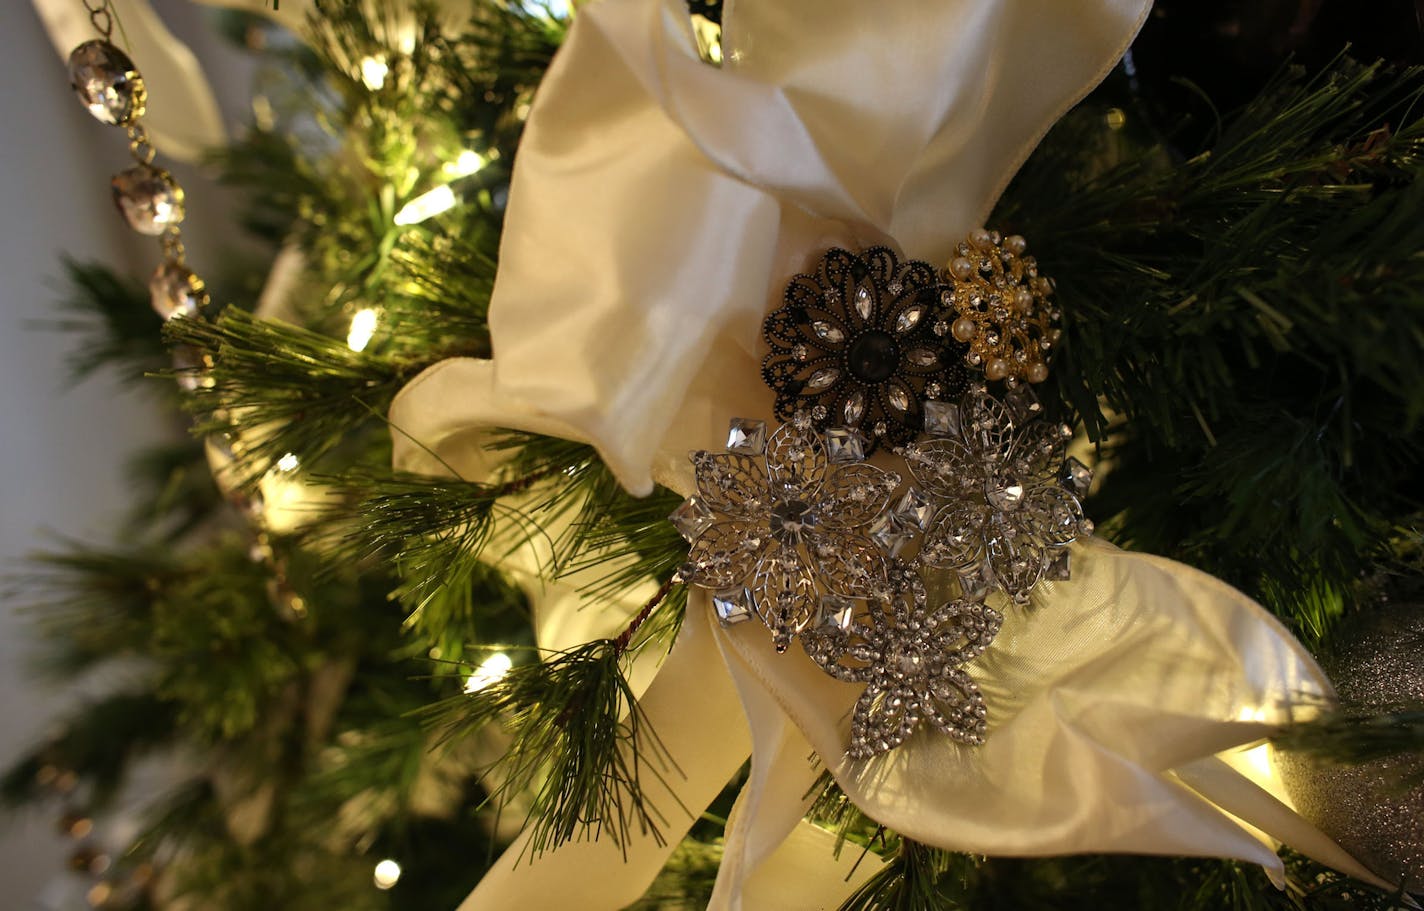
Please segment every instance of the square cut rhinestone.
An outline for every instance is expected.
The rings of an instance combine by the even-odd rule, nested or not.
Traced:
[[[733,418],[730,423],[727,449],[732,452],[759,455],[764,453],[766,444],[766,425],[765,421],[740,418]]]
[[[753,615],[753,599],[750,591],[745,586],[716,592],[713,596],[713,607],[719,621],[723,626],[731,626],[751,619]]]

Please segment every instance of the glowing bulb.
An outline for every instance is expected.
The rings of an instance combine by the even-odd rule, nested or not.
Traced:
[[[487,162],[483,156],[473,150],[465,149],[459,155],[455,161],[446,163],[443,167],[445,174],[453,179],[468,176],[477,172],[483,168]]]
[[[355,313],[351,321],[347,339],[348,348],[359,353],[366,348],[374,334],[378,319],[377,310],[370,308],[364,308]]]
[[[512,659],[504,653],[495,653],[486,659],[470,676],[467,680],[464,689],[465,693],[474,693],[480,691],[501,679],[509,672],[513,665]]]
[[[394,223],[400,227],[420,223],[453,207],[456,203],[455,195],[448,185],[441,185],[409,201],[397,213],[394,218]]]
[[[384,84],[389,68],[385,62],[373,57],[366,57],[361,62],[360,66],[362,82],[372,91],[379,90]]]
[[[395,860],[387,858],[377,863],[374,869],[373,880],[376,887],[382,890],[390,890],[398,881],[402,872],[400,865]]]
[[[287,452],[277,460],[276,467],[279,471],[286,472],[290,472],[296,469],[299,464],[299,459],[293,452]]]

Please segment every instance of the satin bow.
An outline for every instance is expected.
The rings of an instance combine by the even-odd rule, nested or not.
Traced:
[[[747,0],[725,3],[722,68],[700,61],[682,0],[598,0],[582,10],[536,97],[517,159],[490,316],[494,360],[455,359],[430,368],[402,392],[391,411],[399,468],[438,471],[423,446],[471,479],[483,478],[482,443],[491,427],[511,427],[591,442],[630,491],[647,493],[656,481],[689,494],[688,450],[720,448],[730,416],[770,417],[772,397],[759,381],[758,327],[787,280],[828,247],[891,243],[910,256],[937,263],[984,216],[1012,174],[1052,123],[1104,76],[1126,48],[1148,9],[1143,0],[1044,5],[1023,0]],[[756,623],[724,630],[711,620],[706,598],[695,592],[680,639],[640,701],[685,776],[668,776],[665,835],[673,842],[712,798],[752,751],[751,775],[731,817],[713,908],[809,908],[833,905],[872,870],[836,868],[825,834],[803,823],[813,750],[867,814],[909,837],[948,849],[1019,856],[1105,851],[1233,857],[1258,862],[1280,876],[1273,837],[1360,878],[1375,878],[1282,802],[1279,782],[1239,754],[1302,706],[1328,703],[1334,693],[1308,654],[1266,611],[1219,581],[1182,565],[1092,541],[1074,546],[1073,580],[1042,584],[1032,612],[1012,611],[992,648],[971,665],[990,706],[988,742],[973,748],[925,734],[865,768],[844,759],[854,687],[826,677],[797,649],[779,656]],[[640,895],[672,849],[642,838],[624,859],[611,843],[572,843],[522,866],[517,843],[463,906],[620,908]]]

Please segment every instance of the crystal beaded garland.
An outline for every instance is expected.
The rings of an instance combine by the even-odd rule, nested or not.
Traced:
[[[817,622],[801,636],[804,649],[825,672],[838,679],[866,685],[853,711],[849,757],[863,760],[900,746],[921,724],[929,724],[955,740],[976,746],[984,741],[987,710],[978,686],[961,666],[985,651],[1001,627],[1002,615],[978,601],[956,600],[931,608],[923,582],[913,568],[898,563],[889,568],[889,588],[862,608],[847,599],[830,596],[824,598]]]
[[[126,126],[144,114],[146,103],[146,89],[143,79],[128,56],[108,41],[97,39],[82,43],[71,52],[68,62],[71,83],[80,100],[95,118],[104,124]]]
[[[159,265],[149,280],[150,301],[155,311],[165,319],[182,316],[196,316],[208,300],[205,284],[200,277],[180,263],[169,261]]]
[[[181,188],[166,170],[145,164],[138,164],[121,172],[112,178],[111,185],[114,202],[130,227],[142,234],[157,236],[180,224],[184,217],[184,195]]]
[[[751,421],[733,420],[729,452],[693,452],[698,494],[669,517],[693,546],[680,574],[684,581],[714,591],[714,605],[724,624],[757,616],[772,632],[777,651],[784,651],[797,633],[815,618],[822,596],[865,597],[884,588],[886,569],[884,556],[864,531],[887,506],[891,492],[900,484],[900,476],[860,461],[858,449],[829,441],[812,428],[809,416],[801,412],[768,436]]]
[[[864,435],[867,455],[883,441],[896,446],[913,440],[923,423],[922,404],[925,399],[956,398],[969,382],[964,360],[969,349],[952,337],[933,332],[933,315],[944,289],[932,265],[916,261],[901,262],[891,250],[878,246],[857,254],[838,248],[824,254],[815,273],[795,276],[786,287],[783,306],[769,314],[762,333],[770,349],[763,362],[763,378],[776,394],[776,415],[784,421],[797,411],[808,412],[816,428],[839,426],[857,429]]]
[[[1035,258],[1025,255],[1027,244],[1021,236],[1001,237],[998,232],[979,229],[957,247],[956,254],[942,274],[945,284],[936,313],[935,330],[951,336],[969,347],[968,361],[990,381],[1021,380],[1039,384],[1048,377],[1048,362],[1062,331],[1054,327],[1061,314],[1048,299],[1053,290],[1051,280],[1039,275]]]
[[[917,559],[926,566],[958,570],[966,590],[981,588],[999,589],[1019,604],[1027,603],[1031,589],[1043,578],[1068,578],[1067,548],[1080,534],[1092,534],[1092,524],[1084,517],[1078,497],[1085,494],[1092,475],[1082,463],[1064,456],[1071,429],[1042,419],[1032,394],[1021,388],[1007,405],[979,388],[967,393],[958,405],[934,410],[925,430],[932,436],[901,450],[913,477],[926,491],[935,507]]]

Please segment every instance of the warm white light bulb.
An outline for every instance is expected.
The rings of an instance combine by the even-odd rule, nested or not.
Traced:
[[[464,689],[465,693],[475,693],[487,687],[501,679],[509,672],[513,665],[512,659],[504,653],[495,653],[487,658],[467,679]]]
[[[373,876],[374,883],[379,890],[390,890],[398,881],[402,872],[400,865],[394,860],[388,858],[382,860],[375,865]]]
[[[366,348],[374,334],[378,319],[377,311],[372,308],[365,308],[358,311],[352,318],[347,339],[348,347],[357,352],[361,352]]]
[[[296,469],[299,465],[299,458],[293,452],[286,452],[276,463],[276,467],[279,471],[286,472],[290,472]]]
[[[373,92],[383,87],[389,69],[385,62],[373,57],[367,57],[362,60],[360,65],[362,82]]]
[[[456,198],[449,185],[441,185],[409,201],[397,213],[394,218],[394,223],[399,226],[406,226],[416,224],[450,209],[456,204]]]
[[[467,176],[476,173],[484,167],[487,162],[482,155],[470,149],[463,149],[454,162],[447,162],[443,167],[444,173],[453,179]]]

